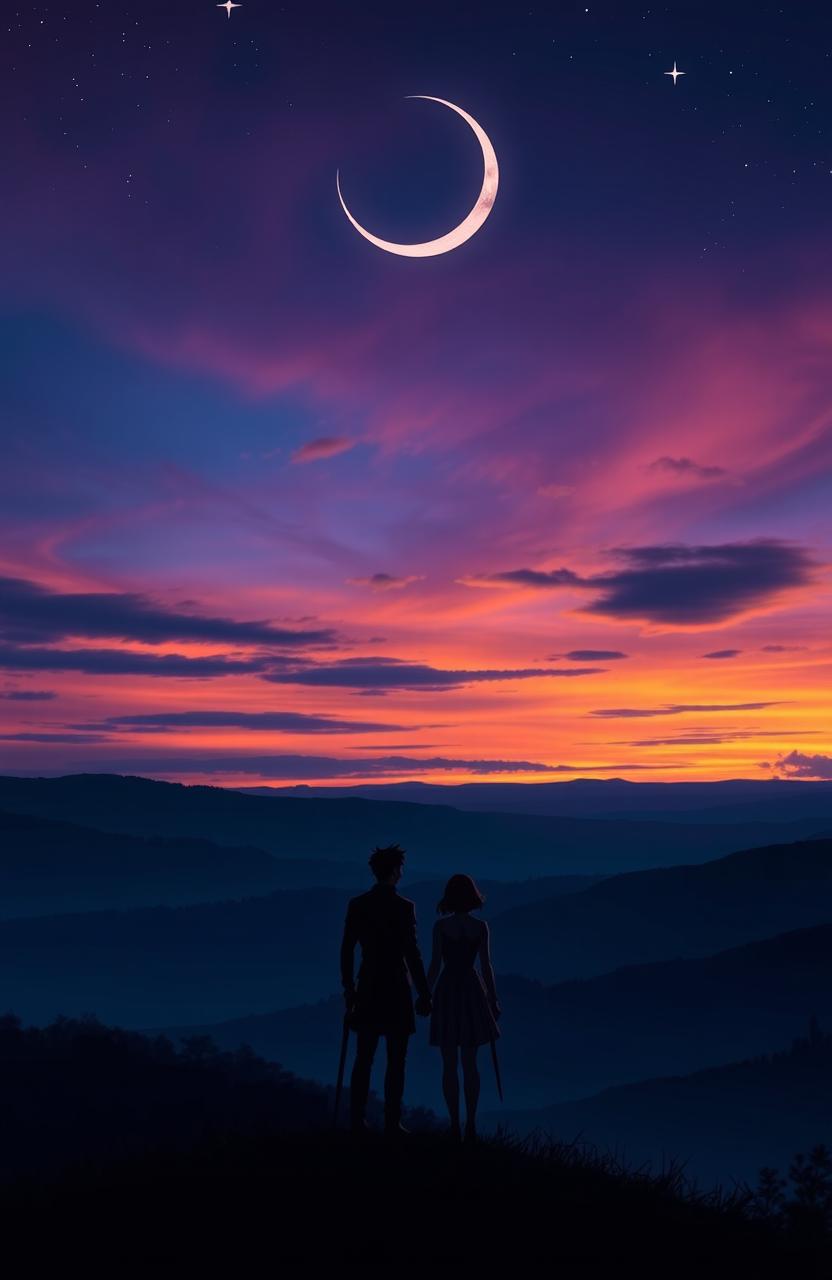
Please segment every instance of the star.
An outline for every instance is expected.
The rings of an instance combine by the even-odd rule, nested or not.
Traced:
[[[232,9],[243,6],[239,3],[233,3],[232,0],[226,0],[226,3],[218,4],[215,6],[226,10],[228,18],[230,19]]]
[[[674,65],[672,71],[666,71],[664,74],[673,76],[674,86],[676,83],[678,76],[686,74],[685,72],[678,71],[676,67],[676,63],[674,59]]]

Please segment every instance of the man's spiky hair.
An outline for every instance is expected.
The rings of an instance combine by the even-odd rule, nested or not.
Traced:
[[[373,851],[368,861],[370,866],[378,880],[384,880],[398,867],[402,864],[406,855],[404,850],[399,844],[395,843],[387,846],[376,846]]]

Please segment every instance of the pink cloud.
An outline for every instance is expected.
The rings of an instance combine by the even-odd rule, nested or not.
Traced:
[[[353,448],[356,442],[343,437],[325,437],[313,439],[298,448],[291,454],[291,462],[296,463],[304,463],[336,456]]]

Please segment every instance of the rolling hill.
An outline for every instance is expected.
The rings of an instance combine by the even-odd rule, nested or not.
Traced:
[[[436,1269],[436,1259],[509,1265],[551,1257],[592,1274],[614,1270],[622,1253],[638,1258],[645,1275],[658,1274],[672,1256],[677,1277],[696,1276],[713,1263],[765,1279],[791,1273],[795,1264],[829,1267],[829,1239],[814,1240],[781,1217],[756,1220],[742,1203],[691,1194],[674,1179],[649,1178],[557,1143],[531,1148],[491,1137],[470,1147],[452,1147],[426,1116],[405,1111],[411,1134],[391,1143],[372,1133],[360,1144],[328,1126],[331,1094],[250,1053],[218,1054],[210,1043],[192,1040],[178,1052],[164,1038],[148,1039],[88,1021],[31,1029],[0,1018],[0,1114],[5,1135],[0,1160],[0,1213],[22,1256],[21,1270],[39,1275],[65,1270],[67,1256],[82,1259],[84,1275],[133,1274],[231,1275],[256,1271],[266,1257],[349,1269],[357,1261],[404,1271],[402,1255]],[[403,1222],[401,1203],[406,1202],[414,1222]],[[371,1098],[370,1116],[378,1122],[378,1100]]]
[[[658,1170],[669,1156],[685,1161],[685,1173],[705,1186],[742,1180],[754,1185],[761,1167],[768,1164],[785,1173],[792,1155],[822,1141],[832,1149],[832,1036],[814,1027],[809,1036],[795,1039],[790,1049],[680,1076],[657,1078],[606,1089],[592,1096],[533,1111],[492,1111],[481,1116],[482,1128],[491,1129],[501,1125],[521,1135],[539,1128],[557,1140],[572,1141],[580,1132],[582,1139],[620,1155],[627,1163],[639,1165],[646,1161]]]
[[[59,1014],[76,1015],[88,1011],[128,1026],[157,1021],[219,1019],[313,999],[340,989],[339,948],[348,897],[369,885],[369,873],[355,890],[318,886],[218,902],[48,915],[33,918],[0,920],[0,1002],[37,1022]],[[546,878],[518,883],[480,882],[488,903],[494,909],[570,891],[584,882],[581,877]],[[430,945],[430,926],[445,882],[419,882],[404,893],[415,900],[423,945]],[[133,840],[140,854],[144,840]],[[221,850],[229,858],[235,850]],[[126,837],[104,837],[119,842]]]
[[[503,1009],[499,1052],[503,1074],[506,1109],[533,1108],[583,1097],[597,1090],[667,1074],[683,1074],[777,1049],[815,1012],[823,1025],[832,1021],[832,923],[722,951],[714,956],[624,967],[602,976],[550,986],[497,972],[497,988]],[[296,1072],[324,1082],[334,1080],[343,1009],[341,998],[333,997],[310,1005],[204,1026],[164,1027],[172,1035],[206,1033],[227,1049],[245,1042],[265,1057],[278,1059]],[[443,1113],[440,1054],[427,1043],[427,1020],[418,1019],[407,1063],[407,1098]],[[483,1110],[495,1108],[497,1099],[486,1050],[480,1052]]]
[[[609,877],[580,893],[549,901],[541,900],[508,910],[492,922],[492,953],[500,969],[552,982],[596,975],[625,964],[639,964],[676,957],[698,956],[832,919],[832,838],[742,850],[704,864],[667,867]]]
[[[805,838],[818,830],[817,820],[807,817],[778,827],[775,837],[766,822],[689,824],[469,812],[445,806],[370,800],[360,798],[299,800],[295,798],[254,796],[216,787],[192,786],[117,775],[82,774],[50,779],[0,777],[0,809],[132,835],[206,839],[219,844],[256,847],[278,857],[363,863],[376,843],[400,842],[408,852],[408,870],[417,876],[442,878],[462,869],[475,876],[512,880],[555,874],[611,874],[620,871],[707,860],[735,850],[780,840]]]
[[[272,892],[277,889],[319,883],[358,890],[364,878],[361,867],[307,860],[278,860],[259,849],[219,845],[204,839],[113,834],[66,822],[52,821],[19,813],[0,812],[0,918],[165,904],[173,905]]]

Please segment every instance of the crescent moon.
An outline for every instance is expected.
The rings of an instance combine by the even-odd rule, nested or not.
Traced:
[[[377,247],[389,253],[412,257],[426,257],[445,253],[459,246],[472,237],[485,221],[492,209],[498,188],[499,173],[497,159],[493,146],[488,136],[476,120],[460,107],[448,101],[428,95],[406,95],[410,98],[419,98],[436,102],[447,107],[462,117],[474,133],[482,150],[484,166],[483,183],[478,197],[471,211],[454,229],[434,240],[417,243],[399,243],[387,241],[374,235],[357,221],[348,208],[341,192],[339,171],[336,171],[336,183],[339,199],[346,216],[361,236]]]

